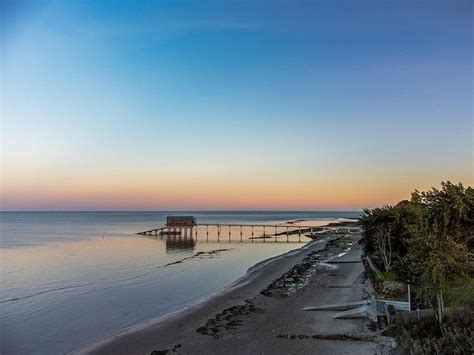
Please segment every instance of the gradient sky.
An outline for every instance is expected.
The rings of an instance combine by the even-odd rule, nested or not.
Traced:
[[[255,209],[354,210],[407,199],[411,191],[436,186],[443,180],[473,184],[473,138],[472,3],[468,1],[250,1],[246,2],[228,1],[1,1],[1,94],[2,136],[1,209],[6,210],[92,210]]]

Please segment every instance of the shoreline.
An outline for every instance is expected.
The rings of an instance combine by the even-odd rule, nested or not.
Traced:
[[[176,318],[193,312],[197,308],[203,306],[214,298],[228,293],[250,281],[253,273],[279,259],[283,257],[299,253],[308,248],[314,244],[318,244],[326,242],[328,235],[323,236],[319,239],[310,240],[297,249],[290,250],[284,253],[276,255],[260,261],[248,268],[246,272],[239,277],[222,288],[191,303],[181,307],[176,310],[143,323],[130,326],[122,329],[115,333],[97,341],[85,347],[71,350],[66,354],[81,354],[86,353],[112,340],[125,335],[142,330],[147,327],[159,325],[161,323],[171,321]],[[339,226],[344,227],[357,225],[359,219],[349,218],[338,218],[339,220],[328,222],[319,227],[332,227]],[[309,219],[298,219],[280,222],[285,225],[293,225],[298,226],[298,224],[307,222]]]
[[[352,235],[337,235],[333,233],[318,240],[311,241],[300,248],[262,261],[249,268],[246,274],[222,289],[194,303],[169,314],[141,325],[130,327],[85,348],[71,352],[82,354],[86,353],[115,354],[145,353],[162,354],[169,352],[184,353],[198,353],[205,350],[209,353],[209,349],[219,352],[231,351],[235,353],[235,343],[240,338],[246,339],[255,332],[253,319],[264,312],[270,318],[282,310],[271,304],[276,300],[295,301],[299,295],[307,292],[312,284],[326,274],[338,269],[347,269],[349,275],[354,276],[354,269],[357,274],[352,282],[357,293],[365,294],[360,289],[367,286],[360,276],[365,272],[361,263],[334,266],[324,263],[330,260],[347,257],[352,253],[360,261],[360,250],[356,243],[359,237]],[[252,347],[251,351],[268,351],[274,347],[275,338],[280,342],[294,342],[292,336],[286,333],[269,338],[270,344],[261,339],[257,348]],[[344,336],[346,345],[365,339],[365,347],[379,347],[378,343],[374,341],[374,337],[365,338],[353,336]],[[298,337],[300,344],[317,341],[327,343],[342,341],[319,335],[303,341]],[[295,312],[292,317],[297,314],[306,318],[308,312]],[[249,351],[248,345],[243,345],[242,351]],[[330,290],[344,289],[334,285]],[[357,321],[358,327],[362,326],[363,322]],[[296,302],[297,307],[306,305]],[[299,325],[292,320],[293,327]],[[264,326],[269,321],[263,321]]]
[[[320,240],[312,240],[298,248],[286,252],[263,260],[255,264],[248,269],[246,273],[222,288],[188,305],[182,307],[174,311],[142,324],[134,325],[123,329],[116,333],[90,345],[82,349],[74,349],[67,354],[86,354],[97,351],[97,349],[119,337],[122,337],[135,332],[140,331],[152,326],[158,326],[162,323],[175,320],[180,317],[190,315],[199,308],[205,306],[216,298],[224,296],[245,285],[252,281],[253,278],[258,277],[257,273],[263,268],[267,267],[272,263],[282,258],[289,257],[302,252],[313,245],[321,244],[327,241],[328,237],[325,237]]]

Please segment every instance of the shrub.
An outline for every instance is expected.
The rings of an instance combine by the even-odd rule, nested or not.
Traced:
[[[472,354],[472,349],[474,349],[474,314],[473,310],[457,309],[446,313],[445,320],[445,334],[444,337],[431,316],[419,319],[403,320],[399,320],[396,325],[389,328],[385,333],[396,338],[399,345],[398,351],[402,354]]]

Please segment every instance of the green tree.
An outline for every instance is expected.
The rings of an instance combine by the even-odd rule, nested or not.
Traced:
[[[408,245],[409,241],[419,235],[423,226],[423,210],[419,204],[404,200],[394,206],[393,211],[395,218],[395,227],[393,232],[394,236],[394,248],[398,258],[405,256],[408,252]]]
[[[467,250],[464,244],[458,243],[448,236],[442,237],[432,234],[417,237],[409,242],[409,252],[405,260],[405,265],[409,268],[412,281],[418,288],[418,292],[435,311],[436,318],[441,330],[443,330],[444,295],[450,282],[466,275],[469,260]]]
[[[442,236],[449,236],[455,241],[463,243],[472,250],[474,242],[474,189],[470,187],[466,188],[460,183],[456,185],[449,181],[441,183],[441,189],[431,188],[433,189],[423,192],[415,191],[412,195],[412,202],[419,205],[423,208],[424,212],[425,227],[432,233]]]
[[[368,209],[364,210],[364,214],[361,219],[361,223],[364,229],[364,241],[366,252],[371,253],[369,252],[377,251],[380,259],[382,261],[385,271],[390,271],[392,265],[393,245],[393,231],[395,227],[396,219],[392,206],[387,206],[382,208]]]
[[[401,262],[403,272],[418,288],[418,292],[435,311],[437,321],[443,332],[443,326],[444,296],[449,286],[454,282],[467,276],[470,271],[470,256],[468,249],[472,250],[474,223],[474,190],[470,187],[464,188],[462,184],[455,185],[448,181],[441,183],[441,189],[433,188],[425,192],[415,191],[412,195],[411,203],[419,207],[422,217],[419,230],[414,232],[414,236],[408,243],[408,252]]]

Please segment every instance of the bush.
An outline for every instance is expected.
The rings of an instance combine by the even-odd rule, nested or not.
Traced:
[[[474,313],[472,310],[460,309],[446,313],[444,325],[445,335],[443,335],[431,316],[422,318],[421,320],[414,319],[405,321],[401,320],[395,325],[391,327],[386,331],[386,335],[392,336],[396,338],[399,345],[399,352],[402,354],[471,354],[474,347]]]

